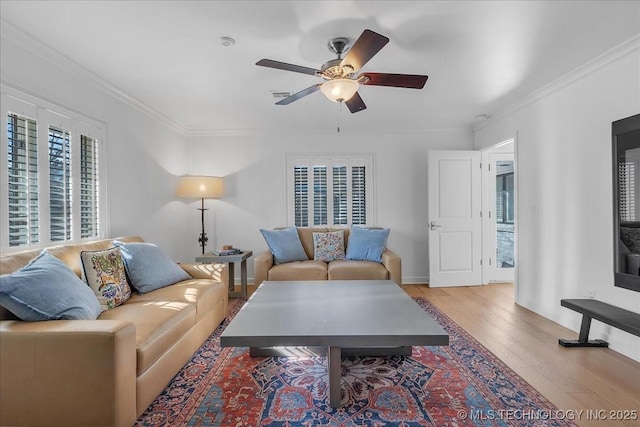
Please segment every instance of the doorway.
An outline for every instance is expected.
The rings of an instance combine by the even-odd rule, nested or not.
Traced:
[[[515,142],[513,138],[482,151],[482,191],[483,197],[482,220],[483,250],[482,275],[484,284],[499,282],[515,282],[516,254],[516,196],[516,185]]]

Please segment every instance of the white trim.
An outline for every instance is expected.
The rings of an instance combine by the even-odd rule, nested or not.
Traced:
[[[2,134],[0,138],[0,174],[0,195],[2,201],[0,211],[0,251],[7,253],[48,246],[56,244],[93,240],[109,235],[110,230],[107,187],[108,176],[106,132],[108,127],[104,122],[91,118],[50,101],[27,93],[23,93],[14,87],[0,84],[2,123]],[[7,232],[9,221],[7,202],[8,198],[7,179],[7,115],[11,112],[36,120],[38,140],[38,165],[39,243],[15,247],[10,247]],[[72,180],[75,179],[72,189],[72,240],[52,242],[50,234],[49,193],[48,131],[50,126],[58,127],[70,133],[71,142]],[[80,134],[88,135],[98,139],[100,147],[99,157],[100,189],[101,190],[99,212],[101,220],[100,236],[83,239],[80,234],[80,195],[77,176],[79,172]]]
[[[476,132],[491,124],[497,120],[509,115],[529,105],[549,96],[571,84],[582,79],[604,67],[636,51],[640,50],[640,34],[634,36],[604,53],[546,85],[510,105],[494,113],[491,118],[476,124],[472,125],[473,132]]]
[[[18,28],[4,20],[0,20],[0,24],[2,37],[13,41],[38,56],[70,73],[80,79],[88,82],[94,85],[103,92],[131,107],[145,114],[183,136],[186,135],[185,127],[145,104],[123,90],[102,78],[82,65],[43,42],[23,30]],[[7,84],[3,79],[2,83]]]

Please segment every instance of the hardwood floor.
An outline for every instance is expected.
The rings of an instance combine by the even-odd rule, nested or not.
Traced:
[[[557,339],[565,337],[572,338],[577,337],[576,333],[513,303],[513,284],[493,284],[485,286],[473,287],[430,288],[426,285],[402,285],[410,296],[421,296],[428,299],[497,356],[559,409],[578,415],[582,411],[580,418],[573,421],[580,426],[640,426],[640,363],[611,350],[602,348],[565,348],[559,345]],[[612,415],[623,414],[636,410],[635,420],[619,421],[612,420]]]
[[[411,296],[421,296],[428,299],[499,358],[560,410],[571,416],[575,415],[574,422],[580,427],[640,427],[640,363],[609,349],[601,348],[564,348],[558,344],[558,338],[577,338],[577,333],[515,304],[513,296],[514,289],[511,283],[471,287],[430,288],[426,285],[403,285],[404,290]],[[613,421],[611,415],[624,415],[636,411],[635,419],[624,421]],[[253,292],[254,286],[249,285],[249,295]]]

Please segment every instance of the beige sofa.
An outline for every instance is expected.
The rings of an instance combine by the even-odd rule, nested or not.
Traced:
[[[402,284],[401,260],[399,256],[387,248],[382,254],[382,263],[367,261],[337,260],[327,263],[322,261],[314,260],[314,252],[313,233],[344,230],[345,252],[348,246],[349,228],[315,227],[298,227],[297,231],[308,260],[290,262],[279,264],[274,264],[274,258],[272,252],[267,250],[257,255],[254,259],[254,283],[256,287],[264,281],[317,280],[392,280],[398,284]]]
[[[221,265],[180,265],[192,278],[142,295],[133,292],[129,300],[116,308],[102,312],[97,320],[56,320],[36,322],[19,321],[11,312],[0,308],[0,425],[57,426],[131,426],[227,315],[228,295]],[[106,249],[113,246],[110,239],[79,245],[71,245],[49,248],[49,252],[62,260],[81,276],[80,251]],[[1,256],[0,261],[0,274],[10,273],[25,265],[41,251],[32,250]],[[117,239],[128,242],[142,242],[140,237],[125,237]]]

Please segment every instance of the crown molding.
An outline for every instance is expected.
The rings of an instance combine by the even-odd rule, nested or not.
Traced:
[[[638,34],[623,42],[579,67],[567,73],[559,78],[535,91],[509,106],[498,111],[489,119],[480,123],[472,125],[473,132],[478,131],[507,116],[523,108],[551,95],[560,90],[580,80],[606,66],[630,54],[640,50],[640,34]]]
[[[120,88],[101,77],[52,47],[38,39],[22,29],[17,27],[3,19],[0,19],[0,31],[3,39],[10,40],[16,43],[23,48],[68,72],[78,79],[88,82],[96,87],[104,93],[129,106],[145,114],[185,137],[186,133],[184,126],[176,122],[137,99]]]
[[[297,135],[301,136],[316,135],[337,135],[338,137],[342,135],[383,134],[397,135],[400,134],[418,134],[422,135],[426,134],[461,133],[471,133],[471,128],[467,127],[453,128],[409,129],[385,129],[384,131],[376,130],[363,130],[341,129],[341,133],[337,133],[335,127],[331,127],[324,129],[315,129],[311,130],[299,129],[279,129],[267,128],[245,129],[213,129],[201,128],[203,129],[188,128],[184,131],[187,138],[206,137],[228,137],[251,136],[259,136],[263,137],[268,135],[275,136],[280,136],[284,131],[288,135]]]

